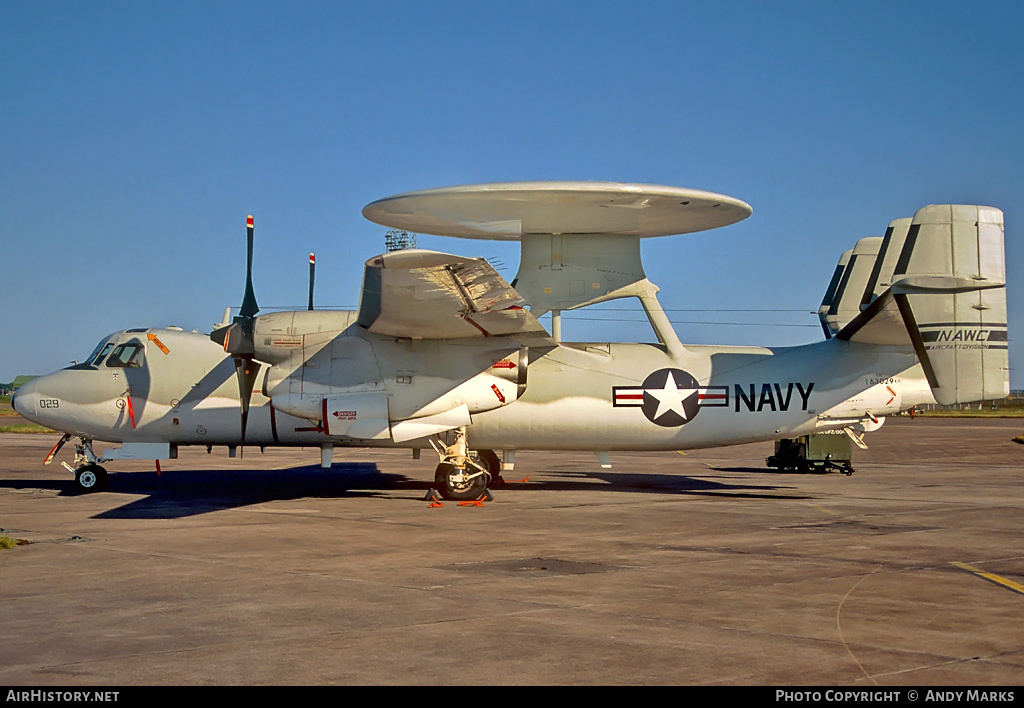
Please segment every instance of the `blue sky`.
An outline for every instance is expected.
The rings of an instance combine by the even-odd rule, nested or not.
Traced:
[[[119,328],[174,325],[206,331],[243,296],[245,215],[256,217],[255,285],[262,308],[304,305],[307,253],[318,253],[317,304],[355,305],[365,259],[383,250],[383,228],[361,219],[361,207],[382,196],[415,189],[489,181],[567,179],[658,183],[726,193],[752,204],[754,216],[725,230],[645,241],[644,259],[684,342],[787,345],[820,339],[815,311],[840,253],[928,203],[981,203],[1006,212],[1012,386],[1023,389],[1021,243],[1024,185],[1024,52],[1024,7],[1020,3],[762,2],[281,2],[0,2],[0,239],[4,264],[0,382],[20,374],[45,373],[86,356],[98,339]],[[566,339],[653,340],[633,304],[621,301],[602,313],[566,314],[563,326]],[[421,236],[421,247],[502,258],[511,279],[519,256],[515,245]]]

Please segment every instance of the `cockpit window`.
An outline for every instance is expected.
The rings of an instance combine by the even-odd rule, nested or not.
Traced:
[[[141,367],[144,358],[143,349],[143,344],[128,342],[117,346],[110,355],[107,361],[107,367],[121,367],[134,368]]]
[[[104,346],[106,340],[101,340],[94,349],[84,361],[86,363],[91,363],[99,353]]]
[[[93,366],[99,366],[103,360],[115,345],[111,342],[107,342],[101,349],[97,346],[97,352],[94,352],[95,355],[88,362]]]

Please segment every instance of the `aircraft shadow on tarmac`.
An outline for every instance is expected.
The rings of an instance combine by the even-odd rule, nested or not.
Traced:
[[[805,494],[791,494],[784,491],[792,488],[773,485],[728,483],[679,474],[594,472],[558,472],[552,471],[545,474],[558,475],[564,479],[541,481],[538,486],[548,490],[594,490],[618,492],[678,494],[743,498],[786,499],[790,500],[813,498]],[[749,468],[717,468],[713,471],[763,472],[765,470]],[[590,482],[583,482],[579,479],[596,480],[607,484],[598,486]]]
[[[712,467],[712,471],[723,472],[737,472],[764,475],[805,476],[825,476],[842,474],[834,470],[805,470],[775,468],[739,467],[738,466],[728,467]]]
[[[159,475],[155,472],[111,473],[106,494],[144,495],[144,497],[95,515],[103,519],[180,518],[221,510],[270,502],[306,498],[338,499],[363,497],[394,498],[391,493],[411,490],[425,494],[433,483],[428,479],[415,479],[399,474],[382,473],[375,463],[336,463],[328,471],[316,465],[270,470],[172,470]],[[809,495],[789,493],[794,488],[768,484],[747,484],[729,483],[676,474],[544,470],[535,473],[525,482],[509,476],[506,484],[491,487],[496,499],[506,492],[535,491],[599,491],[617,493],[679,494],[770,499],[809,499]],[[73,480],[0,480],[0,488],[19,489],[52,489],[64,496],[79,495]],[[765,472],[746,468],[730,468],[730,471]],[[414,498],[418,501],[424,497],[418,494]]]
[[[324,469],[317,465],[271,470],[175,470],[158,476],[155,472],[111,474],[107,492],[148,495],[146,497],[96,515],[96,518],[177,518],[270,502],[308,498],[323,498],[386,497],[388,490],[413,489],[427,489],[429,485],[400,475],[381,473],[375,463],[337,463],[330,469]]]

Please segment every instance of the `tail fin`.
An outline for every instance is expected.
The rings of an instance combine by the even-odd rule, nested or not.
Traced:
[[[903,218],[892,221],[886,231],[866,288],[862,296],[861,309],[865,309],[871,302],[879,297],[893,282],[893,276],[897,262],[906,240],[912,222],[912,218]]]
[[[818,311],[818,316],[826,338],[830,340],[847,322],[838,323],[838,319],[829,315],[833,302],[837,301],[836,295],[847,269],[853,250],[846,251],[841,255]]]
[[[835,336],[842,340],[880,344],[913,344],[937,402],[944,405],[1002,398],[1009,394],[1007,325],[1002,211],[987,206],[931,205],[916,212],[892,270],[891,285],[865,305],[863,311]],[[891,255],[884,246],[879,255],[879,281],[870,287],[879,288]],[[886,238],[889,246],[896,242],[896,225]]]
[[[883,240],[881,237],[867,237],[859,240],[853,250],[844,253],[841,258],[819,311],[819,315],[827,336],[834,335],[859,314],[861,301]]]

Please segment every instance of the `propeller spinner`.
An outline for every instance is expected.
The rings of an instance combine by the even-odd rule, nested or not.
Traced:
[[[254,358],[255,351],[254,330],[256,315],[259,311],[252,285],[252,268],[254,233],[253,216],[249,215],[247,219],[247,262],[245,290],[239,315],[234,318],[231,324],[213,331],[210,336],[212,341],[222,345],[225,351],[231,355],[235,364],[241,407],[241,444],[244,445],[250,401],[260,365]]]

